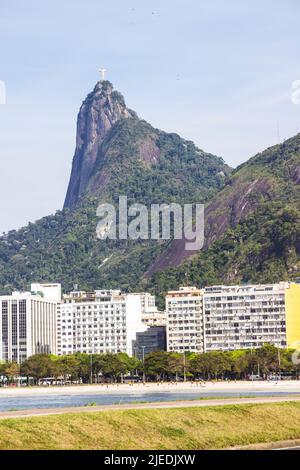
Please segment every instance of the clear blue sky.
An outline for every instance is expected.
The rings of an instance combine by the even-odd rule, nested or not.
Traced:
[[[103,65],[108,69],[108,78],[125,97],[128,106],[155,126],[193,140],[202,149],[220,155],[234,167],[259,151],[278,142],[278,125],[281,139],[294,135],[300,126],[300,106],[291,103],[291,83],[300,78],[300,5],[299,0],[105,0],[25,0],[0,0],[0,80],[5,81],[7,89],[7,105],[0,105],[0,198],[1,216],[0,231],[16,228],[49,214],[62,207],[74,153],[76,116],[82,101],[98,80],[98,68]]]

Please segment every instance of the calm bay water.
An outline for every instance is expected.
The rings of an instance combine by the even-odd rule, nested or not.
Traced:
[[[79,394],[73,395],[66,393],[43,395],[31,395],[12,397],[0,397],[0,411],[16,410],[23,409],[82,406],[92,404],[105,405],[140,402],[157,402],[181,400],[191,400],[201,398],[244,397],[288,396],[299,395],[299,392],[285,392],[273,391],[267,392],[263,391],[227,392],[201,392],[200,390],[192,392],[175,392],[131,393],[120,393],[116,394],[112,393],[102,394]]]

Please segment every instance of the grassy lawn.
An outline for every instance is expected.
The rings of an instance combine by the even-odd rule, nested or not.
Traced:
[[[300,402],[288,402],[286,403],[266,404],[228,405],[223,406],[199,408],[195,407],[191,408],[111,411],[58,415],[42,417],[10,419],[0,420],[0,449],[150,449],[179,449],[183,450],[202,449],[218,449],[233,446],[243,446],[251,444],[300,438]]]

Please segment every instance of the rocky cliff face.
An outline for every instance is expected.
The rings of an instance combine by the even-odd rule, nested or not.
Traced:
[[[236,227],[240,222],[257,209],[259,199],[264,200],[271,200],[273,196],[272,186],[269,180],[263,176],[252,179],[250,174],[249,179],[239,178],[234,178],[228,182],[227,186],[214,198],[209,203],[205,209],[205,234],[204,249],[207,248],[216,241],[222,238],[228,229]],[[146,277],[149,277],[158,271],[179,266],[186,260],[196,255],[200,251],[185,251],[186,239],[172,241],[164,253],[163,251],[146,273]]]
[[[113,90],[112,84],[107,81],[100,81],[96,85],[93,91],[87,96],[80,109],[77,120],[77,130],[76,147],[72,165],[72,170],[64,205],[64,208],[70,208],[75,206],[79,200],[86,192],[89,182],[101,160],[102,156],[102,146],[104,138],[109,132],[115,123],[122,119],[131,118],[137,118],[137,114],[127,108],[123,96],[118,92]]]
[[[69,184],[63,208],[75,208],[90,196],[107,201],[114,200],[116,195],[124,194],[137,202],[157,203],[168,202],[168,196],[172,200],[185,200],[187,195],[191,193],[192,186],[184,188],[183,184],[185,180],[192,180],[197,185],[192,189],[198,202],[216,189],[222,187],[225,176],[230,173],[230,169],[222,159],[198,149],[192,142],[184,140],[176,134],[169,134],[153,127],[145,121],[139,118],[135,112],[127,108],[123,96],[107,81],[100,81],[84,101],[78,113],[76,147]],[[153,182],[159,180],[158,186]],[[187,170],[191,171],[183,174]]]
[[[257,265],[266,258],[271,258],[270,244],[274,236],[271,232],[259,238],[256,222],[264,211],[267,230],[272,220],[279,224],[281,217],[285,217],[290,210],[300,211],[300,133],[282,144],[270,148],[252,158],[235,170],[223,189],[210,200],[205,209],[205,244],[202,252],[185,251],[186,240],[175,240],[171,242],[165,251],[161,253],[150,267],[146,273],[146,277],[151,277],[154,273],[170,268],[176,268],[190,258],[195,258],[195,263],[205,257],[205,252],[211,247],[217,247],[214,254],[215,258],[221,259],[226,255],[221,250],[228,245],[228,240],[222,245],[222,237],[236,238],[235,246],[240,250],[235,255],[237,260],[239,254],[243,262],[247,257],[241,255],[249,238],[255,240],[253,244],[256,251],[262,250],[255,261]],[[285,251],[295,251],[292,264],[286,254],[281,254],[283,268],[281,278],[283,279],[286,271],[299,273],[300,267],[298,262],[300,249],[299,244],[299,221],[296,215],[291,225],[291,236],[295,233],[294,240],[288,240],[285,246]],[[230,271],[235,271],[231,279],[223,277],[228,282],[243,276],[246,271],[247,262],[238,270],[237,268],[231,269],[235,262],[230,265],[226,265],[226,276]],[[239,232],[241,230],[239,226],[247,227],[247,236],[239,248],[239,240],[243,238]],[[279,241],[274,250],[276,249],[279,263]],[[248,222],[252,216],[252,223]],[[258,229],[265,229],[262,225]],[[254,228],[248,227],[247,223]]]
[[[61,282],[65,290],[70,290],[75,282],[83,289],[108,288],[122,288],[128,290],[136,288],[149,266],[166,245],[157,240],[98,240],[96,234],[96,228],[99,220],[95,212],[100,201],[112,203],[117,207],[119,195],[127,195],[129,206],[134,202],[145,204],[148,208],[151,204],[176,202],[180,204],[206,201],[224,186],[224,181],[232,171],[221,158],[200,150],[193,142],[185,140],[175,133],[167,133],[152,126],[126,107],[123,97],[106,81],[100,81],[82,104],[78,117],[76,147],[70,180],[63,210],[29,225],[17,231],[13,231],[0,238],[0,292],[6,293],[18,289],[24,289],[24,285],[37,280]]]

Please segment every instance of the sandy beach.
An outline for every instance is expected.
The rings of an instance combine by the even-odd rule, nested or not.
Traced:
[[[120,394],[152,393],[157,392],[172,392],[181,393],[193,392],[197,393],[202,391],[216,393],[227,393],[231,392],[235,394],[240,392],[245,394],[247,391],[252,392],[282,393],[300,393],[300,381],[226,381],[219,381],[217,382],[207,382],[202,384],[190,382],[168,383],[154,383],[150,382],[145,384],[140,383],[131,385],[127,384],[109,384],[79,385],[57,386],[21,387],[6,387],[0,388],[0,398],[8,397],[27,396],[56,395],[86,395],[105,394],[109,393]]]

